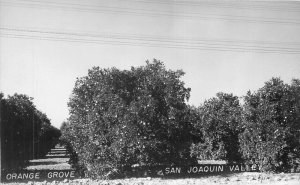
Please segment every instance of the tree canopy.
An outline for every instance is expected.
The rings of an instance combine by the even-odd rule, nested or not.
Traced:
[[[300,100],[299,95],[300,85],[299,80],[293,80],[291,85],[285,84],[280,78],[273,78],[266,82],[265,85],[256,92],[252,93],[249,91],[245,97],[245,102],[244,106],[242,128],[243,126],[243,132],[240,136],[241,150],[246,161],[258,163],[263,170],[273,170],[278,169],[282,171],[292,168],[295,168],[300,164],[295,161],[297,155],[299,161],[299,134],[300,126],[299,122],[300,116]]]
[[[82,161],[89,171],[98,171],[104,169],[136,164],[142,165],[161,164],[173,164],[191,160],[189,153],[189,147],[191,143],[192,135],[190,134],[193,127],[188,116],[191,112],[186,103],[190,95],[190,89],[184,86],[184,82],[179,79],[185,74],[180,70],[175,71],[167,70],[162,62],[155,60],[152,62],[146,62],[146,66],[134,67],[129,70],[119,70],[115,68],[105,69],[95,67],[88,71],[88,75],[84,77],[77,79],[72,95],[69,102],[70,114],[69,123],[70,121],[69,134],[71,143]],[[80,135],[83,137],[75,137],[75,135]]]
[[[2,169],[22,168],[28,160],[45,156],[48,151],[57,143],[60,136],[60,130],[52,126],[47,116],[36,108],[32,101],[33,99],[23,94],[15,94],[12,96],[8,96],[8,98],[4,98],[4,96],[1,92],[0,96],[1,126],[1,150]]]
[[[198,129],[202,136],[202,141],[198,143],[194,143],[191,148],[192,148],[191,154],[195,156],[200,160],[226,160],[230,162],[240,160],[238,137],[240,132],[239,125],[241,121],[242,108],[241,108],[238,97],[231,94],[221,93],[217,93],[217,96],[205,101],[203,105],[199,106],[197,110],[199,118],[195,123],[195,127]]]
[[[147,61],[145,66],[133,67],[129,70],[120,70],[116,68],[103,69],[99,67],[94,67],[88,71],[87,75],[77,79],[68,104],[70,112],[70,116],[67,122],[62,125],[63,138],[79,166],[85,167],[88,174],[95,177],[104,175],[132,165],[147,166],[162,164],[192,164],[200,160],[225,160],[229,162],[242,162],[259,164],[261,170],[271,170],[276,169],[282,171],[294,169],[299,171],[300,165],[299,153],[300,149],[300,80],[293,80],[290,86],[278,78],[273,78],[256,92],[248,92],[243,98],[243,104],[239,103],[241,98],[229,93],[217,93],[216,97],[210,98],[198,107],[187,105],[191,89],[186,87],[181,79],[184,74],[181,70],[168,70],[161,61],[155,60],[151,62]]]

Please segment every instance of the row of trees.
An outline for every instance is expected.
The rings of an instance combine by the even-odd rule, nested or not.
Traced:
[[[31,98],[25,95],[19,94],[15,94],[6,98],[5,99],[4,94],[0,93],[0,99],[1,133],[1,161],[3,169],[10,169],[21,168],[26,164],[28,160],[36,158],[44,157],[49,150],[57,143],[59,138],[61,134],[59,129],[56,128],[51,125],[50,121],[45,114],[35,108]]]
[[[291,171],[300,170],[300,80],[294,79],[290,85],[284,83],[280,78],[273,78],[266,82],[265,85],[256,92],[248,92],[243,98],[244,103],[240,105],[238,97],[231,94],[218,93],[217,96],[206,101],[197,109],[198,113],[198,118],[194,125],[203,135],[203,140],[198,143],[193,143],[191,149],[191,154],[203,159],[228,160],[230,163],[235,161],[258,164],[262,170],[268,171],[272,170],[283,171]]]
[[[77,79],[73,92],[68,105],[70,109],[70,116],[68,122],[64,123],[61,129],[64,140],[68,142],[73,149],[73,154],[77,157],[78,165],[84,166],[89,174],[95,177],[107,174],[127,166],[135,165],[178,164],[190,164],[197,163],[197,160],[226,160],[230,162],[239,162],[258,163],[261,168],[287,170],[299,166],[299,149],[300,85],[299,80],[294,80],[291,85],[284,84],[280,79],[275,78],[266,83],[264,87],[253,93],[248,92],[244,99],[243,105],[239,102],[239,98],[231,94],[218,93],[216,97],[208,100],[198,107],[192,107],[187,104],[191,89],[185,87],[184,82],[179,79],[184,75],[183,71],[167,70],[162,62],[155,60],[140,67],[133,67],[129,70],[119,70],[115,68],[107,69],[93,68],[89,71],[87,76]]]

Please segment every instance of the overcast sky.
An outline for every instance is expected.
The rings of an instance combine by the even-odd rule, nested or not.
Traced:
[[[99,66],[103,68],[114,67],[121,69],[128,69],[132,66],[145,65],[145,61],[155,58],[164,62],[167,68],[174,69],[181,69],[186,73],[182,80],[192,89],[189,104],[198,106],[206,99],[213,97],[218,92],[226,92],[241,96],[249,90],[255,91],[272,77],[279,77],[287,83],[293,78],[300,78],[300,2],[292,2],[208,1],[184,0],[78,0],[0,0],[0,90],[6,95],[12,95],[16,93],[24,93],[34,98],[34,103],[38,109],[47,114],[54,126],[59,127],[62,122],[68,118],[68,110],[67,103],[75,83],[76,78],[87,75],[87,70],[95,66]]]

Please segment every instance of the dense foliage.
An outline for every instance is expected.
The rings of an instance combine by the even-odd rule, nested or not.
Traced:
[[[24,166],[28,160],[45,156],[46,153],[57,143],[60,136],[60,130],[56,129],[55,127],[51,126],[50,121],[45,114],[36,109],[32,101],[32,99],[25,95],[16,94],[12,96],[8,96],[8,98],[4,98],[4,94],[0,94],[1,102],[0,107],[1,115],[1,154],[2,168],[7,169],[20,168]]]
[[[272,78],[270,81],[266,82],[264,86],[254,93],[248,92],[245,98],[242,126],[243,128],[243,132],[240,136],[240,149],[245,160],[250,163],[255,163],[259,164],[260,168],[267,171],[272,170],[286,171],[299,169],[300,159],[300,113],[300,85],[299,80],[293,80],[292,85],[285,84],[278,78]]]
[[[79,175],[84,176],[85,167],[83,163],[79,160],[78,156],[71,143],[72,140],[74,140],[76,133],[72,132],[74,131],[71,126],[69,122],[65,121],[61,124],[60,131],[62,132],[62,136],[60,138],[60,144],[64,146],[70,158],[68,162],[72,167],[72,168],[76,170]]]
[[[238,138],[240,131],[239,124],[241,120],[242,109],[239,103],[239,99],[231,94],[217,93],[217,97],[206,100],[203,105],[199,106],[197,110],[199,116],[197,120],[194,124],[201,134],[202,138],[201,142],[192,144],[191,149],[191,155],[196,157],[200,160],[225,160],[229,162],[240,161],[241,157],[239,151],[239,147]]]
[[[161,61],[155,60],[151,63],[147,62],[145,66],[133,67],[129,70],[119,70],[115,68],[105,69],[95,67],[88,71],[88,75],[77,80],[68,104],[70,111],[70,117],[61,128],[63,134],[62,139],[71,155],[71,159],[77,168],[85,170],[90,176],[95,177],[108,175],[134,165],[143,166],[148,166],[160,164],[192,164],[199,160],[225,160],[229,162],[242,162],[258,164],[261,170],[300,171],[300,80],[293,80],[290,86],[278,78],[272,79],[256,92],[248,92],[240,105],[240,98],[232,94],[222,93],[217,93],[216,97],[206,100],[199,108],[186,105],[190,95],[190,89],[185,87],[180,79],[184,74],[181,70],[175,71],[167,70]]]
[[[186,104],[190,94],[190,89],[184,87],[184,83],[180,79],[184,73],[179,70],[177,71],[167,70],[161,61],[154,60],[152,63],[148,62],[145,66],[135,68],[133,67],[129,70],[119,70],[115,68],[107,69],[102,69],[95,67],[89,71],[87,76],[77,79],[69,104],[70,112],[69,124],[63,132],[64,136],[73,146],[81,162],[92,176],[103,175],[114,170],[133,165],[173,164],[184,163],[194,161],[190,156],[189,147],[192,141],[196,136],[191,135],[193,128],[189,116],[192,112]]]

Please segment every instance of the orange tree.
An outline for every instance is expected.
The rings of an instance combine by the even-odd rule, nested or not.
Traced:
[[[241,133],[239,138],[241,151],[246,162],[259,164],[260,169],[264,171],[276,170],[283,171],[299,170],[300,158],[300,142],[299,144],[300,132],[300,85],[299,80],[293,80],[291,85],[285,84],[280,78],[273,78],[266,82],[264,86],[254,93],[248,92],[245,98],[242,126],[243,132]]]
[[[68,104],[70,111],[69,123],[65,128],[66,132],[63,131],[63,137],[70,142],[78,156],[79,162],[86,167],[88,174],[95,177],[109,174],[125,166],[130,166],[134,164],[143,165],[166,164],[173,164],[184,163],[193,161],[189,154],[189,147],[194,136],[190,133],[193,128],[190,122],[190,114],[192,114],[186,103],[190,95],[190,89],[185,87],[183,82],[179,79],[185,74],[182,70],[175,71],[167,70],[162,62],[155,60],[152,63],[147,61],[146,66],[134,67],[129,70],[119,70],[115,68],[106,69],[102,69],[95,67],[88,71],[88,75],[77,80]]]
[[[50,121],[45,114],[36,109],[35,105],[33,104],[32,99],[26,95],[18,94],[4,98],[4,94],[0,93],[0,97],[1,135],[1,153],[2,169],[8,169],[21,168],[25,165],[28,160],[36,158],[45,156],[48,151],[56,144],[60,135],[60,131],[51,125]]]
[[[239,125],[241,121],[242,109],[240,105],[238,97],[231,94],[221,93],[217,93],[216,97],[206,100],[202,105],[197,108],[197,113],[198,117],[194,123],[195,128],[199,131],[201,138],[200,142],[194,143],[191,146],[191,155],[196,157],[200,160],[225,160],[229,162],[237,162],[241,160],[241,156],[239,152],[239,146],[238,137],[240,133]]]

